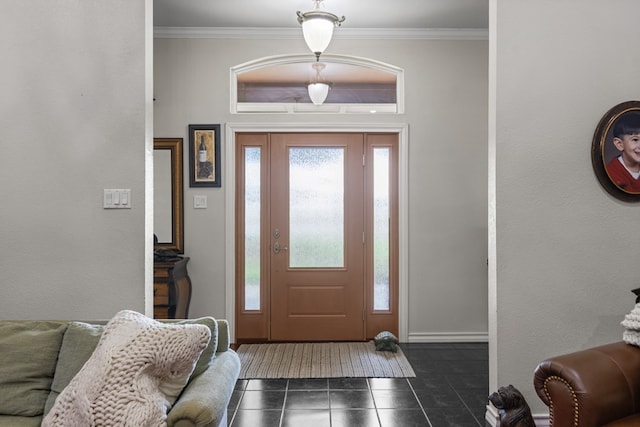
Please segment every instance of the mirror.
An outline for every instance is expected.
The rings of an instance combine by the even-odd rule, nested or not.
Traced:
[[[157,238],[154,249],[166,249],[173,250],[179,253],[184,253],[183,195],[183,138],[154,138],[154,233]]]

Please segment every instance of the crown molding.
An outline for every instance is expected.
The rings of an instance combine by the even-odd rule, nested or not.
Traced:
[[[488,29],[463,29],[445,28],[431,29],[409,28],[342,28],[334,33],[334,39],[382,39],[387,40],[392,39],[405,40],[409,39],[434,40],[488,40]],[[227,27],[154,27],[154,38],[211,38],[234,39],[262,39],[266,38],[279,39],[299,38],[302,31],[298,28]]]

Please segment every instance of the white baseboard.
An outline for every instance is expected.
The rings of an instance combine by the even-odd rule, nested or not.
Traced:
[[[414,332],[408,334],[408,343],[440,343],[447,342],[445,343],[466,342],[488,342],[488,333],[484,332]]]
[[[499,416],[496,408],[491,405],[487,405],[487,409],[485,415],[485,419],[486,423],[492,427],[499,427],[500,423]],[[532,414],[536,427],[550,427],[549,417],[548,414]]]
[[[486,423],[492,427],[496,427],[500,424],[499,420],[499,416],[497,410],[494,406],[490,405],[486,405],[485,419]]]

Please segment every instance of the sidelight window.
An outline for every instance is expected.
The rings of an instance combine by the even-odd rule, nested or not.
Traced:
[[[373,151],[373,174],[374,178],[373,193],[374,200],[373,209],[373,254],[374,302],[373,306],[374,310],[390,310],[390,218],[390,199],[389,168],[390,164],[389,147],[375,147]]]
[[[244,235],[244,300],[244,310],[260,310],[261,256],[260,252],[261,214],[261,147],[246,147],[244,151],[244,178],[245,182],[244,193]]]

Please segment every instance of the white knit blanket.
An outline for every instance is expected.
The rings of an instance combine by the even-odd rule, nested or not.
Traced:
[[[134,427],[166,426],[167,412],[186,384],[199,356],[208,343],[211,334],[208,326],[197,324],[163,324],[136,312],[126,310],[120,312],[109,321],[93,354],[65,389],[60,394],[51,410],[42,422],[42,427],[95,426],[129,426]]]
[[[632,311],[626,315],[624,319],[621,323],[625,329],[623,332],[623,341],[629,344],[640,346],[640,304],[636,304]]]

